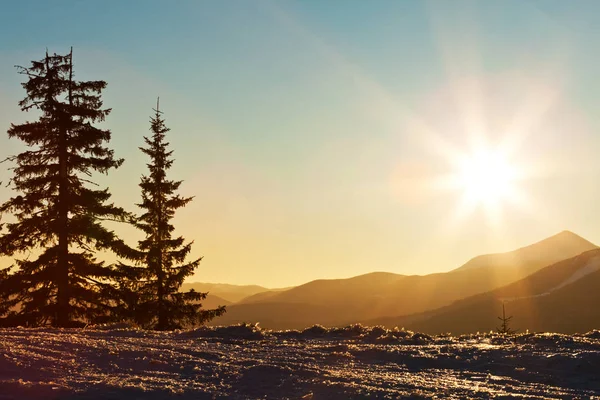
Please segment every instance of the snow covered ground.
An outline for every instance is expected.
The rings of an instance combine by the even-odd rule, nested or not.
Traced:
[[[0,329],[0,399],[218,399],[222,398],[241,399],[394,399],[403,397],[416,398],[589,398],[600,397],[600,330],[580,335],[523,334],[509,340],[492,334],[454,337],[435,337],[403,331],[355,326],[341,329],[314,327],[304,331],[266,332],[250,325],[163,333],[123,329],[95,329],[73,330],[45,329]]]

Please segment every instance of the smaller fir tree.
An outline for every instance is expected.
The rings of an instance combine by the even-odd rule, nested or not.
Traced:
[[[505,309],[505,305],[503,301],[502,308],[502,317],[498,317],[498,319],[502,321],[502,325],[501,326],[497,328],[497,332],[504,335],[510,335],[516,333],[517,331],[510,328],[509,324],[513,317],[512,316],[506,317]]]
[[[118,265],[122,276],[119,280],[119,290],[122,301],[122,317],[132,320],[142,327],[159,330],[167,330],[202,324],[225,313],[225,306],[210,310],[202,309],[201,301],[209,294],[192,291],[181,293],[180,288],[185,278],[191,275],[198,266],[202,258],[186,262],[193,242],[186,243],[183,237],[173,237],[174,227],[171,222],[176,210],[187,205],[194,198],[181,196],[176,193],[183,181],[167,180],[166,173],[173,163],[172,151],[167,150],[169,143],[165,142],[165,135],[170,129],[166,127],[157,100],[157,106],[151,119],[152,138],[144,137],[146,146],[139,149],[151,158],[148,164],[149,174],[142,176],[140,184],[142,201],[138,206],[145,211],[137,220],[135,226],[144,232],[145,238],[138,243],[137,266]]]

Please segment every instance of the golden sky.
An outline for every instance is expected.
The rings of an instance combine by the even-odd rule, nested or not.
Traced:
[[[109,85],[103,100],[113,111],[105,125],[113,130],[112,147],[126,162],[122,168],[97,181],[110,187],[118,204],[133,211],[139,198],[138,181],[147,161],[137,149],[148,132],[151,109],[160,94],[176,162],[170,178],[183,180],[182,193],[196,199],[176,216],[176,232],[195,242],[194,255],[206,257],[192,280],[283,287],[315,279],[348,277],[373,271],[423,274],[454,269],[475,255],[514,249],[567,229],[600,244],[596,220],[600,175],[598,106],[600,102],[598,58],[593,50],[600,36],[591,15],[597,15],[598,2],[589,2],[574,10],[557,1],[512,2],[383,2],[368,7],[361,2],[349,2],[345,12],[319,1],[243,3],[233,7],[213,2],[193,2],[174,10],[159,1],[141,9],[116,2],[101,24],[84,17],[94,10],[70,8],[43,22],[17,42],[0,42],[0,128],[28,118],[16,108],[24,93],[19,86],[22,79],[12,66],[40,58],[46,48],[63,53],[73,44],[78,79],[105,79]],[[20,150],[20,144],[0,135],[0,159]],[[72,17],[87,22],[85,33],[60,21]],[[139,234],[130,228],[117,228],[133,245]],[[15,4],[9,13],[14,21],[27,10]],[[11,195],[7,188],[0,188],[0,201]],[[0,24],[2,38],[11,24]],[[0,181],[10,176],[2,169]]]

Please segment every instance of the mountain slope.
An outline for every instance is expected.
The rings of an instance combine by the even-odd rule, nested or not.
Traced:
[[[268,290],[269,291],[260,292],[246,297],[240,300],[237,304],[245,304],[256,303],[265,302],[266,300],[271,298],[275,296],[279,293],[278,291]]]
[[[595,249],[572,258],[551,265],[517,282],[489,292],[473,296],[456,302],[448,306],[429,312],[403,317],[387,318],[365,321],[365,323],[389,326],[403,326],[409,329],[432,334],[446,332],[455,334],[494,330],[500,323],[497,317],[501,314],[504,301],[508,315],[512,315],[511,326],[522,331],[546,331],[566,333],[583,332],[600,328],[600,308],[596,306],[600,301],[600,249]]]
[[[281,292],[255,296],[228,307],[228,313],[213,323],[221,325],[239,322],[260,322],[263,327],[274,329],[302,328],[317,323],[329,326],[345,324],[389,316],[414,314],[442,307],[462,298],[489,291],[519,280],[550,264],[579,254],[584,251],[596,248],[592,243],[570,232],[565,231],[544,240],[510,253],[493,254],[473,259],[464,266],[453,271],[422,276],[407,276],[381,272],[363,275],[348,279],[318,280]]]
[[[182,291],[188,291],[192,289],[198,292],[209,292],[209,295],[214,295],[223,299],[230,303],[234,303],[241,300],[246,297],[254,295],[258,293],[269,291],[271,289],[256,285],[238,285],[215,283],[209,283],[193,282],[191,283],[184,283],[181,288]]]
[[[220,306],[228,306],[233,303],[216,295],[210,294],[207,295],[207,296],[201,303],[204,309],[214,309]]]
[[[259,302],[265,300],[265,302],[274,302],[272,301],[291,303],[305,303],[319,305],[329,302],[336,298],[340,298],[345,295],[352,293],[364,292],[371,293],[378,293],[383,297],[386,288],[392,288],[394,284],[407,276],[384,272],[375,272],[346,279],[326,279],[316,280],[284,291],[268,294],[270,295],[260,294],[244,300],[240,303]]]

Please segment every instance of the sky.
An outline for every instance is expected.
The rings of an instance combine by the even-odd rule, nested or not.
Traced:
[[[568,229],[600,245],[599,211],[600,151],[600,41],[599,2],[593,0],[413,1],[199,1],[36,1],[3,3],[0,15],[0,131],[34,116],[21,112],[16,104],[24,97],[23,78],[14,67],[43,57],[45,50],[65,54],[73,45],[76,78],[108,81],[103,103],[114,110],[102,126],[112,130],[111,148],[126,161],[122,167],[95,179],[110,188],[115,203],[135,212],[140,195],[137,184],[148,160],[138,149],[148,131],[152,110],[159,95],[176,161],[169,177],[183,180],[180,193],[196,198],[175,217],[176,232],[194,241],[193,255],[205,257],[191,281],[216,282],[284,287],[322,278],[344,278],[374,271],[387,271],[402,274],[423,274],[453,270],[478,254],[507,251]],[[498,153],[513,173],[506,192],[494,191],[491,198],[467,201],[468,187],[448,184],[453,176],[465,183],[464,160]],[[0,159],[20,151],[23,145],[0,132]],[[132,245],[141,235],[130,227],[113,227]],[[485,172],[485,181],[498,188],[502,178]],[[0,181],[10,178],[7,164],[0,164]],[[8,199],[12,192],[1,186],[0,201]]]

